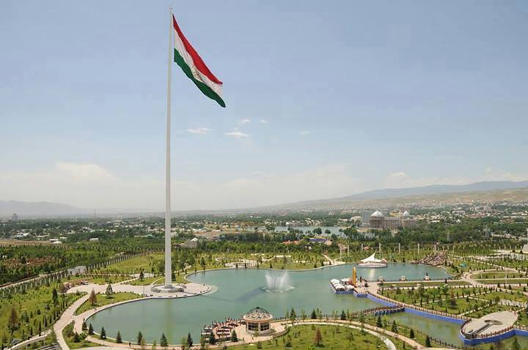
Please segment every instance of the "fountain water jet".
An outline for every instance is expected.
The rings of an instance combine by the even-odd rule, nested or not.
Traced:
[[[294,288],[291,286],[289,276],[287,271],[279,273],[268,271],[265,276],[266,280],[266,286],[265,290],[269,292],[276,292],[280,293],[288,291]]]

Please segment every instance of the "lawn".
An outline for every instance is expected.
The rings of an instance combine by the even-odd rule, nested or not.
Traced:
[[[97,294],[97,301],[96,305],[92,306],[89,300],[85,302],[76,310],[75,314],[78,315],[86,311],[94,308],[103,306],[123,301],[136,299],[141,297],[140,295],[133,293],[115,293],[110,298],[103,294]]]
[[[149,285],[157,281],[162,281],[164,277],[162,276],[156,276],[152,277],[144,278],[142,281],[138,279],[130,282],[127,284],[134,285]]]
[[[159,268],[163,266],[164,257],[162,253],[153,253],[153,254],[137,256],[123,261],[112,264],[98,270],[99,273],[129,274],[139,273],[142,271],[152,273],[156,272]]]
[[[91,342],[84,339],[86,335],[84,333],[80,335],[79,334],[77,339],[75,339],[75,336],[73,332],[73,322],[69,324],[63,329],[63,335],[66,342],[70,348],[71,349],[76,349],[88,347],[99,346],[101,345],[97,344]]]
[[[417,281],[413,282],[407,281],[405,282],[388,282],[384,283],[384,287],[387,288],[392,287],[393,284],[395,288],[396,287],[415,287],[419,284],[423,285],[425,287],[435,287],[442,286],[446,283],[443,281],[421,281],[417,282]],[[448,280],[448,285],[451,286],[465,286],[470,284],[469,282],[456,280]]]
[[[477,279],[478,282],[484,284],[498,284],[496,283],[503,284],[510,284],[515,285],[524,284],[524,285],[528,284],[528,279],[526,278],[512,279],[507,279],[501,278],[503,279]]]
[[[30,288],[26,291],[17,292],[16,294],[9,295],[0,299],[0,342],[5,344],[14,339],[22,340],[47,329],[58,319],[64,310],[76,300],[81,297],[81,294],[66,294],[62,295],[58,292],[56,302],[53,301],[52,293],[53,289],[59,290],[59,283],[54,283],[49,286],[43,286]],[[16,325],[13,331],[13,338],[9,329],[8,320],[14,308],[16,315]]]
[[[473,280],[474,279],[482,279],[513,278],[517,278],[524,277],[527,275],[520,273],[508,271],[491,271],[489,272],[483,272],[472,275]]]
[[[365,350],[386,349],[386,345],[378,338],[372,335],[362,331],[338,326],[324,325],[299,325],[291,328],[286,334],[269,341],[265,341],[259,344],[232,346],[228,347],[228,349],[238,350],[261,349],[275,350],[280,349],[296,350],[319,349],[350,349]],[[321,334],[321,342],[320,346],[315,346],[315,340],[317,329]]]

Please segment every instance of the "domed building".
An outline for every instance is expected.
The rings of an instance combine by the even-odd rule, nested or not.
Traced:
[[[248,333],[254,333],[265,334],[271,332],[270,323],[273,319],[273,315],[266,310],[257,306],[256,308],[252,309],[245,314],[242,317],[246,324],[246,329]]]
[[[405,211],[401,216],[384,216],[382,212],[377,210],[371,214],[369,218],[369,227],[372,229],[385,229],[394,230],[398,229],[402,227],[411,227],[415,226],[416,222],[411,216],[409,212]]]
[[[379,229],[383,229],[384,227],[384,215],[378,210],[375,211],[375,212],[371,214],[369,220],[369,224],[370,228]]]

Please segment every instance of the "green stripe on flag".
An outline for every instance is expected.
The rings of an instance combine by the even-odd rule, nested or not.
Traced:
[[[181,68],[187,77],[192,80],[195,84],[200,90],[204,94],[208,97],[216,101],[220,106],[225,107],[225,103],[221,97],[216,93],[208,86],[204,83],[195,79],[193,75],[189,66],[187,65],[182,57],[176,49],[174,49],[174,60]]]

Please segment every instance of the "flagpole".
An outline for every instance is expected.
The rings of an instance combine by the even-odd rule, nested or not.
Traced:
[[[173,19],[172,8],[169,8],[169,32],[168,59],[167,82],[167,105],[166,128],[166,169],[165,216],[165,285],[168,289],[172,287],[171,255],[171,199],[170,195],[171,191],[170,172],[170,149],[171,141],[170,143],[171,129],[171,73],[173,49],[173,25],[172,23]]]

